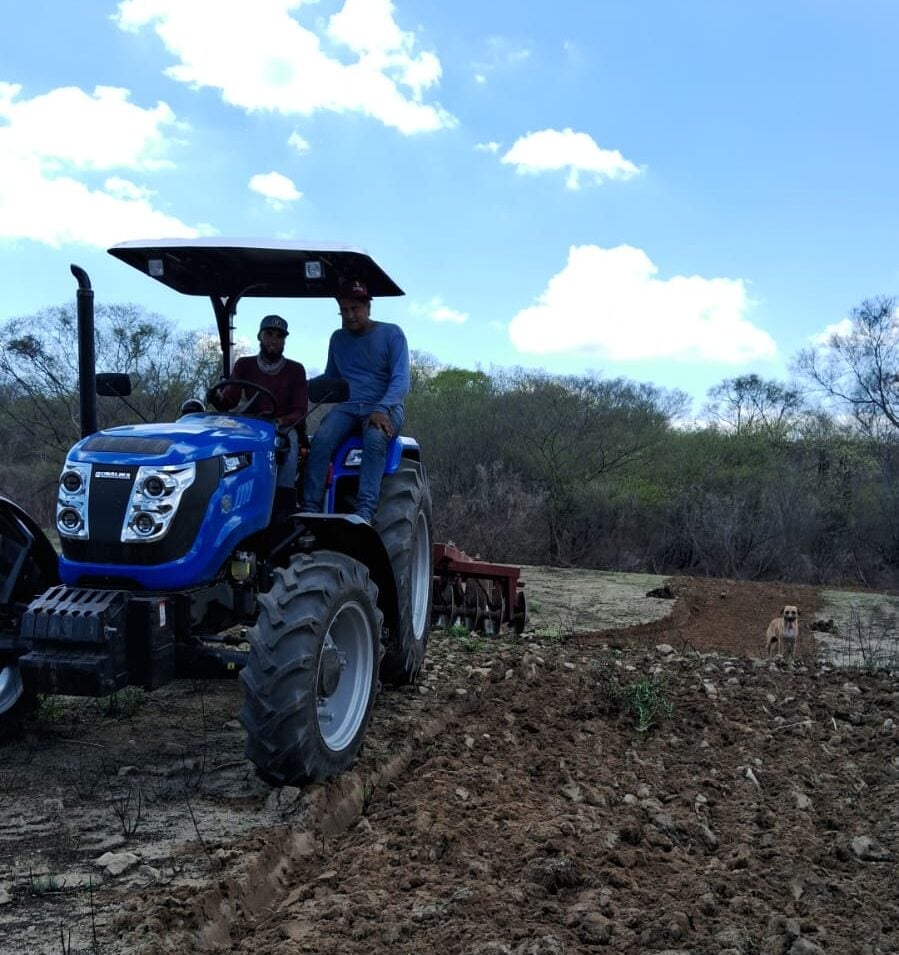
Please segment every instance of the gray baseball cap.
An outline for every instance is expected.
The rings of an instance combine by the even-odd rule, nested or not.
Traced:
[[[289,334],[287,321],[279,315],[273,314],[266,316],[261,320],[259,330],[261,332],[267,329],[274,329],[283,332],[285,337]]]

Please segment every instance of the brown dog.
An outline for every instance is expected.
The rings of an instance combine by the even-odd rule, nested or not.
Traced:
[[[777,654],[792,662],[798,649],[799,637],[799,627],[798,623],[799,611],[795,605],[786,605],[780,616],[774,618],[767,627],[765,645],[766,656],[771,657],[772,648],[776,646]]]

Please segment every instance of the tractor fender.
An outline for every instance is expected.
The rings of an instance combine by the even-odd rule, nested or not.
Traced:
[[[378,588],[378,606],[384,616],[384,625],[389,633],[395,633],[399,623],[399,613],[397,587],[389,557],[379,534],[362,518],[354,514],[327,514],[302,512],[295,516],[316,539],[316,544],[321,548],[342,553],[358,561],[368,568],[369,576]]]
[[[28,602],[36,595],[59,581],[58,556],[48,537],[32,517],[22,508],[6,497],[0,496],[0,547],[5,558],[0,565],[0,606],[16,602]]]

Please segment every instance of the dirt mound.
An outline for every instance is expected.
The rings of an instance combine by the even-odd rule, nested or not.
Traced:
[[[899,696],[888,673],[829,669],[818,665],[808,636],[796,668],[756,660],[767,621],[789,602],[812,620],[818,595],[807,588],[677,578],[668,614],[626,630],[556,631],[538,638],[485,640],[435,633],[421,686],[383,695],[357,769],[327,786],[271,791],[257,782],[240,756],[240,735],[232,725],[237,688],[223,684],[205,688],[173,687],[161,707],[148,703],[126,721],[92,714],[33,727],[31,740],[4,747],[0,806],[0,930],[4,952],[60,952],[60,926],[72,935],[71,951],[168,953],[190,951],[358,953],[430,951],[527,955],[601,950],[628,953],[883,953],[899,951],[899,913],[894,890],[899,842],[899,769],[895,725]],[[133,821],[136,794],[142,793],[142,819],[130,836],[113,809]],[[93,795],[75,760],[98,760]],[[102,850],[123,858],[119,875],[100,863]],[[89,842],[80,822],[94,812]],[[72,885],[49,884],[72,874]]]

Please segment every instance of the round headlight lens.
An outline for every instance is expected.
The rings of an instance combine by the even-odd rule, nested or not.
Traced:
[[[64,473],[61,478],[60,482],[64,490],[69,493],[75,493],[82,489],[83,484],[81,475],[76,471],[71,470]]]
[[[73,508],[65,508],[59,514],[57,521],[61,530],[68,532],[74,532],[80,529],[81,525],[81,517],[78,511]]]
[[[143,482],[143,490],[146,495],[153,498],[157,498],[163,496],[166,490],[166,485],[162,478],[157,475],[151,475]]]
[[[152,516],[144,512],[140,512],[134,518],[132,522],[132,526],[137,533],[143,536],[147,536],[153,533],[156,527],[156,522]]]

